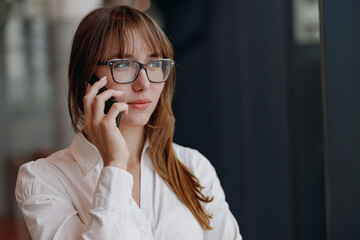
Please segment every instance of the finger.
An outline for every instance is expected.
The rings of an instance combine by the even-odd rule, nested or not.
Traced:
[[[105,86],[107,82],[106,76],[105,76],[91,86],[91,84],[88,84],[87,86],[86,93],[83,99],[84,107],[84,114],[91,114],[91,106],[97,93],[99,92],[99,89]]]
[[[115,123],[115,120],[118,115],[121,112],[125,112],[123,113],[128,114],[128,104],[127,104],[123,102],[115,102],[111,107],[108,113],[104,118],[104,120],[109,121],[111,121]]]
[[[118,90],[112,89],[108,89],[103,92],[97,95],[95,101],[101,101],[105,102],[107,100],[112,97],[117,98],[121,97],[122,96],[124,92]]]
[[[114,90],[112,89],[110,89],[96,96],[93,103],[93,112],[96,116],[97,119],[101,118],[103,115],[104,114],[105,102],[111,98],[112,97],[117,98],[123,95],[123,92]]]
[[[105,76],[100,79],[100,80],[95,82],[95,83],[89,86],[91,86],[88,90],[87,88],[87,93],[85,94],[92,96],[96,96],[101,88],[105,86],[107,82],[107,77]]]

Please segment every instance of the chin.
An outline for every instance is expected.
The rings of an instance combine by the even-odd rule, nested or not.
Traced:
[[[133,116],[129,117],[125,115],[121,122],[121,124],[122,124],[129,127],[144,127],[148,122],[150,117],[140,116]]]

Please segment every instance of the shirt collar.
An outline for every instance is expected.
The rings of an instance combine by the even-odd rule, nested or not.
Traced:
[[[85,174],[89,173],[90,171],[94,169],[101,159],[101,156],[99,152],[95,146],[86,139],[82,133],[78,133],[77,137],[74,139],[70,147],[70,151],[71,151],[75,159]]]
[[[100,161],[101,160],[101,156],[99,152],[95,146],[90,142],[86,139],[82,133],[78,133],[76,138],[73,141],[70,147],[70,150],[73,156],[81,168],[85,175],[86,174],[88,173],[95,168]],[[142,156],[146,153],[149,147],[149,139],[147,138],[145,142],[144,147],[142,152]]]
[[[150,139],[146,138],[143,149],[142,154],[142,155],[147,152],[147,151],[149,147],[149,140]]]

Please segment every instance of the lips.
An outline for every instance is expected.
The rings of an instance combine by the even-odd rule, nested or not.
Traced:
[[[151,103],[151,100],[147,99],[139,99],[129,102],[129,104],[142,104]]]
[[[143,110],[149,107],[151,102],[151,100],[147,99],[137,99],[128,103],[130,107],[141,110]]]

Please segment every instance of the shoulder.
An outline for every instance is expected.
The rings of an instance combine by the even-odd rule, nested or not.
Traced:
[[[176,155],[181,162],[189,168],[194,170],[198,170],[200,168],[204,167],[208,170],[214,170],[214,169],[209,160],[202,154],[198,151],[198,150],[187,147],[185,147],[175,143],[173,143],[173,147]]]
[[[66,171],[66,167],[71,168],[74,162],[68,149],[63,149],[52,154],[48,157],[39,159],[35,161],[31,161],[24,164],[19,168],[18,172],[15,192],[17,200],[21,202],[30,197],[34,195],[41,194],[51,193],[52,191],[57,192],[61,192],[62,185],[60,176],[62,172]]]
[[[225,200],[225,194],[223,190],[215,169],[207,158],[198,151],[190,148],[181,146],[177,144],[173,144],[174,150],[178,158],[195,176],[199,181],[200,184],[203,188],[202,193],[206,196],[213,197],[213,201],[205,205],[209,211],[215,211],[215,209],[228,209],[228,206]]]
[[[178,144],[174,143],[173,146],[175,153],[179,160],[181,162],[198,178],[200,182],[203,186],[209,184],[217,177],[215,169],[208,159],[202,154],[197,150],[187,147],[182,146]]]
[[[68,168],[74,167],[70,165],[76,164],[69,149],[66,148],[56,152],[45,158],[40,158],[35,161],[31,161],[24,164],[19,168],[18,174],[18,178],[23,176],[34,177],[34,178],[39,177],[46,177],[53,176],[53,174],[61,170],[65,170],[63,168],[70,167]]]

